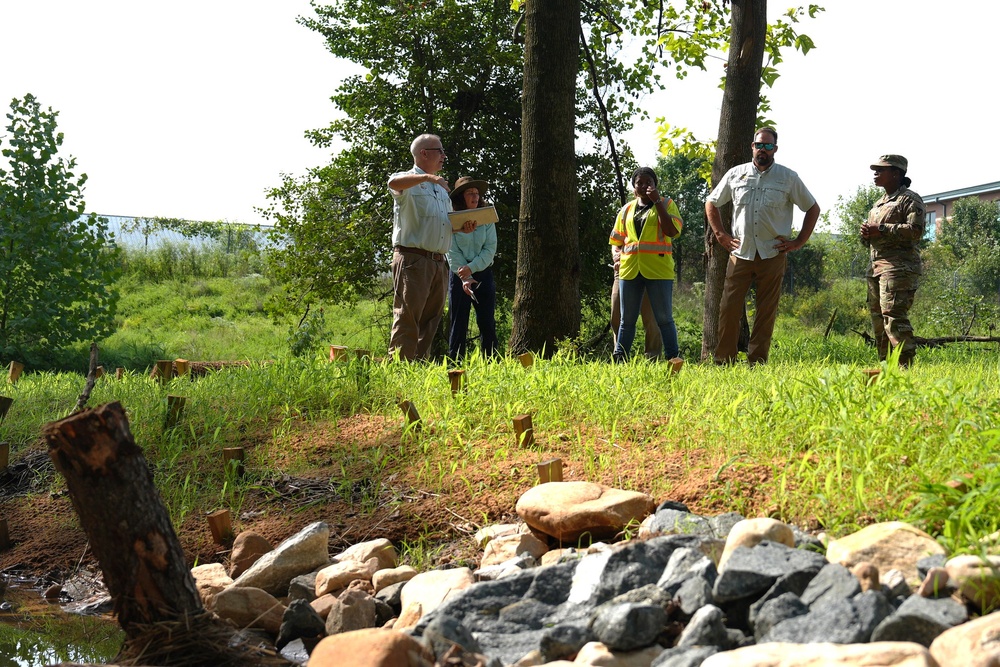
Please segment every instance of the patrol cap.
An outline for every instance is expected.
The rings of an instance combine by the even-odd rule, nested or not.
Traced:
[[[907,170],[908,162],[906,158],[900,155],[894,154],[887,154],[879,157],[878,161],[872,164],[870,168],[874,169],[877,167],[895,167],[901,169],[904,174]]]

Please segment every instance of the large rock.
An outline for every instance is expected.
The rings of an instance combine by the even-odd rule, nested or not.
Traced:
[[[656,645],[632,651],[614,651],[599,642],[590,642],[581,649],[571,664],[576,666],[583,665],[606,667],[649,667],[653,661],[664,651],[663,647]]]
[[[727,536],[724,549],[717,566],[720,573],[724,568],[726,562],[736,548],[741,547],[751,548],[765,540],[781,544],[793,548],[795,547],[795,537],[791,527],[784,523],[770,518],[754,518],[741,520],[733,526]]]
[[[631,522],[640,522],[653,511],[655,503],[651,497],[639,492],[616,489],[589,482],[551,482],[538,485],[524,493],[517,502],[516,509],[518,514],[530,527],[565,542],[575,542],[586,534],[591,541],[614,537]]]
[[[527,553],[537,560],[548,551],[548,545],[529,533],[516,533],[509,535],[499,536],[489,541],[485,548],[480,564],[481,568],[506,562],[523,554]]]
[[[328,552],[329,526],[322,522],[314,522],[280,544],[277,548],[261,557],[245,572],[234,581],[233,587],[248,587],[262,589],[275,596],[283,596],[287,593],[291,580],[297,576],[310,572],[328,563]]]
[[[346,560],[334,563],[320,570],[317,574],[315,584],[315,594],[317,598],[329,593],[341,589],[358,580],[371,581],[372,577],[379,569],[379,561],[375,556],[364,562],[352,560]]]
[[[408,581],[403,588],[401,594],[401,602],[402,612],[395,626],[396,630],[415,626],[421,617],[437,608],[451,595],[467,588],[475,582],[470,568],[456,568],[447,570],[434,570],[419,574]]]
[[[309,667],[425,667],[434,662],[434,656],[421,642],[406,634],[393,630],[372,629],[354,631],[327,637],[320,642],[312,652],[309,662]]]
[[[265,554],[273,551],[273,545],[261,535],[252,531],[243,531],[235,538],[231,555],[230,577],[236,579],[246,571]]]
[[[394,568],[377,570],[372,576],[372,582],[373,588],[376,593],[394,584],[402,582],[408,581],[418,574],[417,570],[411,566],[405,565]]]
[[[379,538],[354,545],[333,557],[333,561],[352,561],[364,563],[373,558],[378,558],[378,569],[388,569],[397,567],[397,554],[395,548],[389,540],[384,538]]]
[[[982,557],[971,555],[965,555],[950,559],[945,566],[951,580],[960,591],[965,598],[973,602],[984,614],[1000,609],[1000,556],[990,556]]]
[[[714,654],[701,663],[701,667],[899,667],[947,667],[938,663],[924,646],[906,642],[883,642],[879,643],[842,645],[827,643],[805,644],[783,643],[767,643]]]
[[[192,568],[191,573],[205,609],[210,611],[214,609],[215,596],[231,585],[233,581],[226,572],[224,565],[217,563],[211,563]]]
[[[231,620],[238,628],[259,628],[275,635],[279,633],[285,608],[278,600],[268,593],[260,589],[247,587],[231,587],[217,594],[215,601],[215,613],[221,618]]]
[[[356,589],[349,589],[334,601],[329,610],[325,623],[326,634],[331,635],[376,627],[376,619],[377,615],[375,599],[363,591]]]
[[[995,667],[1000,666],[1000,613],[992,613],[947,630],[934,639],[930,647],[930,652],[941,666]]]
[[[920,558],[931,555],[944,554],[944,549],[928,534],[904,522],[888,522],[870,525],[859,531],[829,543],[826,556],[830,562],[839,563],[850,569],[862,562],[870,562],[882,573],[894,568],[903,572],[907,581],[918,585],[923,577],[918,573],[916,563]]]

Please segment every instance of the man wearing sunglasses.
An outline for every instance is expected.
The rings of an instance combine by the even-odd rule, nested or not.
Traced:
[[[735,363],[741,322],[746,295],[752,283],[756,283],[756,305],[748,352],[750,365],[767,362],[786,263],[786,253],[799,249],[807,242],[819,217],[820,209],[814,198],[794,171],[775,163],[774,156],[778,149],[777,133],[771,126],[757,130],[752,145],[752,162],[731,168],[711,192],[706,202],[706,215],[717,241],[730,255],[719,313],[718,344],[713,357],[717,364]],[[719,208],[733,202],[732,235],[724,229]],[[793,205],[805,212],[801,232],[792,240]]]

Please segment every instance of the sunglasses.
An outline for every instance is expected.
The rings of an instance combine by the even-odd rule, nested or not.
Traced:
[[[754,148],[759,149],[763,149],[768,151],[772,151],[777,147],[777,143],[771,143],[755,142],[753,145]]]

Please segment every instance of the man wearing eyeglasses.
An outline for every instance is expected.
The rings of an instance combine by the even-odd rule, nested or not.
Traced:
[[[413,140],[410,149],[414,162],[412,169],[390,175],[388,186],[394,201],[392,242],[393,252],[391,267],[394,291],[393,318],[389,346],[390,355],[398,354],[401,360],[429,359],[432,341],[444,312],[449,280],[447,257],[452,242],[452,227],[447,215],[452,209],[448,181],[437,173],[445,166],[446,154],[439,135],[423,134]],[[467,222],[462,232],[475,231],[475,222]]]
[[[795,172],[773,161],[777,148],[777,133],[771,126],[757,130],[752,145],[752,162],[731,168],[711,192],[706,202],[706,216],[719,244],[730,253],[719,316],[718,343],[714,356],[715,364],[735,363],[745,299],[752,282],[756,284],[756,305],[748,352],[748,361],[751,365],[767,362],[786,263],[786,254],[802,247],[812,234],[820,212],[819,205]],[[733,202],[732,236],[723,228],[719,207]],[[801,232],[792,240],[793,205],[805,212]]]

